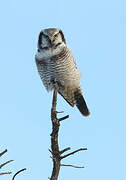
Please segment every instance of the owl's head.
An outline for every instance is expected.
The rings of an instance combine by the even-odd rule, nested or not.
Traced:
[[[38,50],[41,50],[46,49],[44,50],[51,48],[58,48],[56,47],[63,45],[61,44],[66,44],[66,43],[63,32],[59,29],[53,28],[47,28],[49,29],[45,29],[40,32],[38,40]]]

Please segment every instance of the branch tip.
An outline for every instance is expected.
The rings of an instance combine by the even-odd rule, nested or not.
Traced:
[[[70,117],[68,116],[70,115],[67,115],[61,118],[59,118],[59,121],[62,121]]]
[[[14,180],[17,175],[21,172],[26,170],[26,168],[24,168],[20,170],[16,173],[14,175],[12,179],[13,180]]]
[[[79,168],[84,168],[84,166],[79,166],[71,165],[61,164],[59,165],[68,167]]]
[[[7,164],[15,160],[10,160],[0,165],[0,169]]]
[[[0,175],[5,175],[13,173],[9,171],[10,172],[4,172],[0,173]]]
[[[4,151],[0,153],[0,157],[8,151],[6,148]]]
[[[52,155],[52,152],[49,148],[49,151]]]
[[[71,149],[72,148],[68,147],[60,151],[60,155],[67,151]]]
[[[61,159],[63,159],[69,156],[74,154],[75,153],[79,152],[80,151],[87,150],[87,148],[81,148],[79,149],[74,151],[63,156],[61,156]]]
[[[56,111],[57,115],[59,113],[64,113],[64,111],[59,111],[61,112]]]

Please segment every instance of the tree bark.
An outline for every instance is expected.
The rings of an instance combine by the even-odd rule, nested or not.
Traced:
[[[59,173],[60,169],[60,155],[58,141],[58,134],[59,130],[60,122],[57,117],[56,107],[57,99],[57,95],[58,89],[57,87],[54,91],[52,104],[51,115],[52,126],[51,141],[52,158],[53,160],[53,168],[52,175],[50,179],[53,180],[57,180],[58,178]]]

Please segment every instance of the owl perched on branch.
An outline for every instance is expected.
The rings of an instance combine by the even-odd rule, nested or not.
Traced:
[[[50,29],[45,29],[40,32],[38,40],[38,50],[35,56],[36,63],[38,71],[44,85],[48,92],[49,91],[54,90],[57,85],[58,87],[58,93],[73,107],[75,104],[79,110],[82,114],[82,115],[87,116],[90,114],[87,106],[81,91],[80,78],[81,74],[77,68],[76,65],[74,58],[68,46],[67,46],[65,38],[63,33],[60,29],[52,28],[48,28]]]

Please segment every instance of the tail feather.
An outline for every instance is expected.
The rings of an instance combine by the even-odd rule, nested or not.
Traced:
[[[75,98],[75,102],[77,107],[78,108],[82,115],[87,116],[90,114],[90,113],[87,106],[83,96],[80,91],[75,91],[74,94]]]

